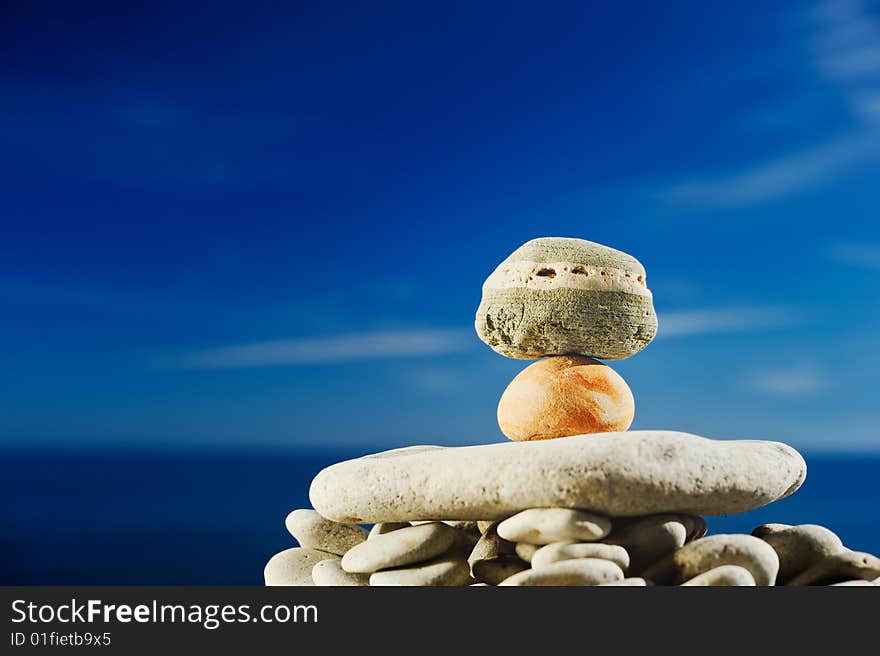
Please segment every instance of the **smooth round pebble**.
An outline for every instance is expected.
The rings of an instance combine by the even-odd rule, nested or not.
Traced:
[[[868,553],[846,550],[824,557],[786,583],[790,586],[826,585],[843,581],[858,579],[872,580],[880,574],[880,559]]]
[[[756,586],[755,580],[750,571],[742,567],[735,565],[724,565],[709,570],[690,579],[681,584],[683,586]]]
[[[403,566],[428,560],[446,551],[456,540],[456,530],[439,521],[428,524],[408,527],[377,536],[354,547],[343,556],[341,563],[343,570],[352,573],[370,573],[385,569]]]
[[[340,560],[338,555],[313,549],[300,547],[295,547],[287,549],[276,554],[268,561],[264,569],[264,578],[266,586],[315,586],[311,573],[314,565],[323,560]]]
[[[542,547],[535,552],[531,559],[531,566],[537,569],[558,561],[582,558],[594,558],[608,560],[615,563],[625,572],[629,566],[629,557],[626,550],[622,546],[599,543],[586,543],[556,542]]]
[[[467,563],[461,556],[446,555],[436,559],[413,566],[390,569],[373,573],[369,578],[369,586],[462,586],[470,584],[472,581]]]
[[[648,582],[644,578],[638,577],[632,577],[628,578],[625,578],[619,581],[615,581],[599,584],[600,586],[629,587],[643,587],[648,586]]]
[[[324,559],[315,564],[311,572],[311,576],[316,586],[339,587],[359,587],[368,586],[369,582],[369,575],[363,574],[350,573],[343,570],[339,561],[334,559]]]
[[[584,558],[558,561],[538,569],[533,568],[525,570],[506,579],[497,585],[501,586],[593,586],[614,581],[621,581],[624,577],[622,570],[614,563],[607,560]]]
[[[497,410],[498,423],[505,436],[514,441],[542,440],[575,435],[627,430],[632,423],[635,411],[634,397],[624,379],[609,366],[591,358],[579,356],[556,356],[542,359],[528,366],[512,380],[502,395]]]
[[[657,330],[657,319],[643,266],[634,257],[603,245],[576,238],[544,237],[526,242],[507,257],[483,283],[481,301],[476,314],[475,327],[479,338],[497,352],[508,357],[530,359],[547,355],[575,353],[605,359],[622,359],[635,354],[652,340]]]
[[[780,562],[780,567],[776,582],[781,585],[824,558],[845,549],[839,537],[827,528],[817,525],[804,524],[786,527],[765,534],[762,538],[767,543],[777,552]]]
[[[290,533],[299,543],[301,547],[317,549],[342,556],[352,547],[365,541],[368,534],[367,530],[357,525],[340,523],[325,518],[313,509],[297,509],[288,514],[285,520],[285,526]]]
[[[779,559],[772,547],[762,540],[751,535],[737,534],[720,534],[704,537],[687,544],[648,568],[643,573],[645,578],[661,583],[680,584],[714,568],[724,565],[738,565],[748,570],[754,578],[756,585],[763,586],[774,585],[779,567]]]
[[[595,541],[607,536],[611,528],[611,522],[607,518],[580,510],[565,508],[533,508],[522,511],[500,523],[497,528],[498,535],[512,542],[523,542],[539,545],[543,545],[561,541]]]

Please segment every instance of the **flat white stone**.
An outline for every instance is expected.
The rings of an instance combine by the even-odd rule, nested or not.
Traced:
[[[542,547],[534,553],[530,562],[533,568],[539,568],[554,562],[571,559],[582,558],[597,558],[611,561],[618,565],[625,572],[629,566],[630,561],[627,551],[622,546],[597,543],[586,543],[556,542]]]
[[[432,522],[393,531],[363,542],[350,549],[342,558],[341,565],[344,570],[351,573],[370,573],[385,569],[399,567],[428,560],[444,552],[455,543],[457,530],[441,522]]]
[[[508,541],[544,545],[562,541],[595,541],[604,537],[611,531],[611,522],[606,518],[581,510],[565,508],[533,508],[522,511],[500,523],[497,528],[498,535]]]
[[[629,516],[674,512],[696,515],[730,514],[748,511],[789,495],[799,487],[806,475],[805,461],[793,448],[777,442],[714,440],[674,431],[630,431],[578,436],[531,442],[512,442],[466,447],[411,447],[339,463],[321,471],[312,482],[309,495],[314,508],[325,517],[345,523],[397,522],[442,517],[448,519],[471,520],[503,519],[528,508],[579,508],[610,516]]]

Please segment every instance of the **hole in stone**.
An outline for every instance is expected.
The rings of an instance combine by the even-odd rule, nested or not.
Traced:
[[[552,268],[543,268],[535,272],[537,276],[553,278],[556,276],[556,271]]]
[[[572,269],[572,273],[575,274],[583,275],[587,275],[587,272],[585,268],[581,266],[577,266]]]

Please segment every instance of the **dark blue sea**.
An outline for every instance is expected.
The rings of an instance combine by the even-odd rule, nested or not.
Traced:
[[[118,450],[100,449],[63,452],[36,449],[0,451],[0,584],[262,584],[262,567],[271,554],[295,544],[282,525],[285,515],[293,508],[308,507],[308,488],[311,478],[324,466],[371,451],[367,448],[357,451],[300,452],[285,450]],[[753,527],[764,522],[817,523],[831,528],[853,549],[880,554],[880,525],[878,521],[880,456],[806,455],[810,473],[803,487],[791,497],[744,515],[708,518],[710,532],[750,532]]]

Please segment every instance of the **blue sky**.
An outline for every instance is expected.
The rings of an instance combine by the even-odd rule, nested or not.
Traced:
[[[880,8],[874,3],[836,0],[822,3],[489,3],[219,3],[210,10],[157,1],[142,9],[117,3],[5,4],[0,22],[0,307],[0,441],[22,443],[366,445],[370,448],[415,443],[462,444],[503,440],[494,418],[497,401],[508,381],[527,364],[498,356],[476,338],[472,325],[483,279],[517,244],[537,236],[578,236],[625,250],[644,262],[660,319],[659,336],[643,353],[612,365],[630,382],[637,402],[635,428],[671,428],[713,436],[780,439],[807,450],[880,450],[880,414],[875,391],[880,363],[880,227]]]

